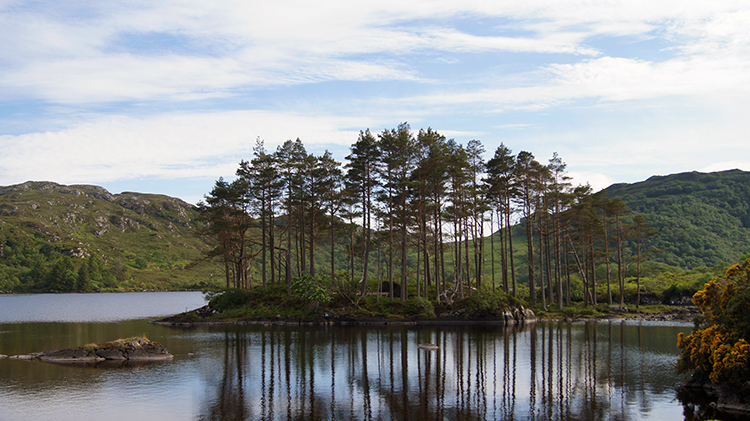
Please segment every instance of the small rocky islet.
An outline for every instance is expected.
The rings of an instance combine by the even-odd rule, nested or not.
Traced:
[[[166,348],[157,342],[144,338],[127,338],[99,344],[89,344],[79,347],[10,356],[9,359],[32,361],[36,360],[44,362],[63,364],[78,364],[100,366],[113,366],[140,365],[155,362],[173,360],[173,355],[168,352]]]

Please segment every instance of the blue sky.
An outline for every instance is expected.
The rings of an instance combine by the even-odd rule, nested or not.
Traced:
[[[478,1],[278,2],[42,1],[0,0],[0,175],[0,186],[35,180],[101,185],[113,192],[134,191],[174,195],[195,204],[220,176],[231,178],[240,160],[250,158],[256,138],[261,137],[270,151],[288,139],[300,138],[311,153],[320,154],[327,148],[341,161],[363,128],[377,133],[405,121],[415,130],[429,127],[464,144],[472,139],[482,140],[489,158],[502,141],[516,153],[526,149],[544,163],[557,151],[577,184],[590,183],[596,190],[618,182],[635,182],[657,175],[688,171],[750,170],[750,7],[746,1]]]

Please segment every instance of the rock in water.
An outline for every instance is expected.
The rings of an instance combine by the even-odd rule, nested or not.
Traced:
[[[439,348],[437,345],[429,343],[422,343],[417,346],[421,349],[429,351],[435,351],[439,349]]]
[[[100,344],[91,344],[80,347],[13,356],[9,358],[24,360],[37,360],[47,362],[65,364],[95,364],[105,362],[112,362],[116,366],[131,362],[140,364],[151,362],[171,360],[173,356],[160,344],[145,338],[128,338]]]

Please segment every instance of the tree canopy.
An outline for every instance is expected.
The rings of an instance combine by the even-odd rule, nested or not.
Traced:
[[[514,155],[506,145],[500,145],[489,162],[484,159],[485,149],[478,139],[463,145],[428,128],[414,132],[406,122],[373,135],[369,129],[361,131],[344,164],[337,162],[328,151],[318,156],[308,153],[300,139],[286,141],[272,153],[267,153],[258,139],[253,160],[240,162],[234,182],[219,179],[200,207],[210,235],[218,241],[212,255],[222,259],[226,269],[226,286],[240,288],[285,282],[291,294],[293,278],[306,274],[315,277],[322,259],[330,259],[326,274],[334,287],[337,282],[359,282],[361,295],[382,291],[403,301],[413,295],[449,303],[485,286],[530,301],[532,305],[571,304],[571,279],[583,280],[585,304],[597,304],[597,266],[607,264],[608,302],[612,303],[611,282],[619,290],[622,302],[623,278],[621,267],[642,261],[641,252],[627,254],[626,244],[637,250],[648,232],[630,227],[647,226],[642,215],[636,221],[621,200],[608,198],[605,193],[593,194],[588,186],[570,186],[565,164],[556,153],[543,165],[527,150]],[[525,248],[519,249],[515,232],[520,228],[525,232]],[[618,279],[611,280],[609,267],[618,267]],[[377,279],[377,291],[367,290],[370,279]]]

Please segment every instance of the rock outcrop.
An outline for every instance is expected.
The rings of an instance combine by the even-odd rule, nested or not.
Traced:
[[[64,364],[77,364],[81,363],[89,365],[108,362],[108,365],[125,365],[125,363],[137,363],[138,365],[151,362],[171,360],[173,356],[160,344],[145,338],[128,338],[100,344],[90,344],[81,347],[11,356],[10,359],[27,360],[36,360],[53,363]]]
[[[715,384],[709,381],[705,375],[694,374],[689,381],[682,385],[678,390],[678,396],[685,398],[689,401],[702,400],[710,402],[709,406],[722,413],[730,414],[738,419],[743,419],[750,418],[750,380],[741,385],[733,384]]]

